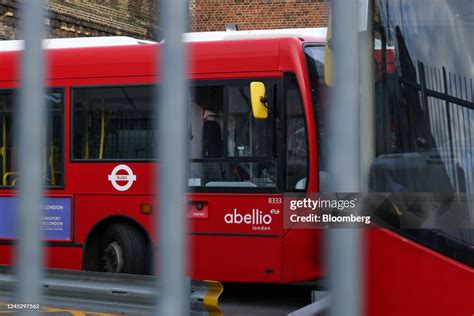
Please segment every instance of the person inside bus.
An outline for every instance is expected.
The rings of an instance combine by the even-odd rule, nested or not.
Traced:
[[[217,113],[209,110],[204,110],[203,116],[202,135],[202,158],[220,158],[223,156],[221,127],[218,121]],[[222,174],[219,163],[215,162],[212,162],[204,164],[203,173],[204,183],[222,180]]]
[[[221,128],[219,123],[217,120],[217,114],[214,112],[208,110],[204,110],[203,119],[203,128],[202,132],[203,144],[203,158],[218,158],[222,157],[222,143]]]

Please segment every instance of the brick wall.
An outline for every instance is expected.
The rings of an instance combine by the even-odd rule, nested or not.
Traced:
[[[153,38],[155,20],[154,15],[154,0],[49,0],[47,5],[48,13],[48,17],[46,23],[49,27],[48,37],[61,37],[100,36],[121,35],[149,39]],[[19,16],[18,10],[19,6],[19,0],[0,0],[0,39],[14,39],[18,37],[17,29]]]
[[[16,17],[15,17],[17,9],[15,4],[11,1],[5,0],[0,0],[0,39],[12,39],[16,38]]]
[[[226,23],[237,23],[240,30],[251,30],[277,28],[313,27],[326,26],[330,4],[328,0],[189,0],[190,11],[189,15],[190,19],[189,27],[190,31],[223,31]],[[122,35],[153,40],[154,34],[154,26],[157,22],[155,15],[155,0],[49,0],[48,7],[49,16],[46,22],[49,26],[49,37],[105,36],[112,35]],[[17,39],[18,12],[19,0],[0,0],[0,39]]]
[[[330,4],[330,0],[190,0],[190,30],[195,32],[204,31],[224,31],[225,23],[236,23],[240,30],[250,30],[284,28],[315,27],[327,26],[328,17]]]

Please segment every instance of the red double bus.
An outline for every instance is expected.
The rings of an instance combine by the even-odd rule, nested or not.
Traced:
[[[283,228],[282,192],[318,190],[318,168],[316,130],[311,89],[305,54],[324,55],[323,38],[306,41],[296,37],[273,38],[190,43],[188,47],[191,52],[190,88],[188,105],[190,117],[189,207],[191,256],[191,277],[199,279],[252,282],[284,282],[310,280],[321,276],[319,241],[320,232],[316,230],[289,230]],[[144,274],[151,272],[152,251],[157,245],[152,228],[153,204],[153,108],[153,84],[159,79],[155,72],[156,44],[72,48],[47,50],[49,69],[47,79],[48,127],[44,134],[46,143],[45,150],[44,183],[47,188],[42,225],[47,243],[49,267]],[[13,111],[18,80],[17,75],[18,51],[0,52],[0,123],[2,132],[0,205],[2,220],[0,227],[0,264],[11,264],[13,256],[15,187],[18,183],[13,140]],[[252,115],[249,88],[251,82],[264,83],[267,98],[273,109],[265,120],[255,120]],[[314,59],[313,64],[321,69],[322,61]],[[311,82],[316,85],[319,79],[315,76]]]

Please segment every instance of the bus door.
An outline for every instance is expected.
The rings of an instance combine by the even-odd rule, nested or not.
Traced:
[[[188,182],[191,193],[188,215],[191,223],[192,248],[195,266],[192,274],[199,278],[212,274],[214,278],[224,281],[231,275],[239,275],[240,281],[277,281],[280,277],[280,239],[282,232],[282,178],[280,164],[281,139],[280,100],[277,93],[280,81],[272,79],[254,80],[238,80],[196,82],[192,87],[189,99],[190,128],[189,132],[190,144],[190,165]],[[266,89],[266,98],[269,110],[268,118],[259,120],[254,117],[250,98],[250,85],[252,81],[262,82]]]

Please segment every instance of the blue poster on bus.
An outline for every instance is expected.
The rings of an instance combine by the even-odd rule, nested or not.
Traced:
[[[43,234],[45,240],[52,241],[71,241],[71,198],[49,198],[45,198],[41,207],[43,211],[42,219],[40,223]],[[18,197],[0,197],[0,239],[13,239],[17,237],[17,223],[18,219],[16,213],[18,201]]]

